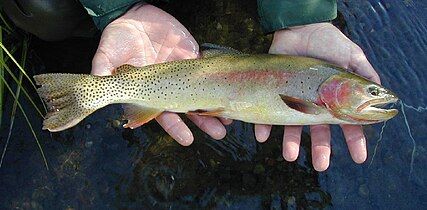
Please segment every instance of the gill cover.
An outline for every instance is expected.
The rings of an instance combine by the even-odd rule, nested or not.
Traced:
[[[321,84],[318,90],[319,96],[321,100],[330,112],[335,117],[353,124],[367,124],[379,122],[387,120],[393,117],[397,114],[397,110],[393,109],[382,109],[374,106],[381,106],[390,103],[395,103],[398,99],[394,93],[375,83],[357,75],[347,72],[342,72],[332,76]]]

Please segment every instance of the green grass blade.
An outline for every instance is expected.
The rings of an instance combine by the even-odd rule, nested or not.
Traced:
[[[1,129],[3,113],[4,90],[4,86],[3,82],[0,82],[0,127]],[[0,57],[1,63],[5,63],[3,54],[3,50],[1,48],[0,51]],[[0,76],[3,77],[4,77],[4,69],[3,65],[0,65]],[[3,40],[3,35],[2,37],[3,31],[1,26],[0,28],[0,41],[2,44]]]
[[[23,75],[20,71],[19,78],[19,82],[17,86],[17,89],[15,93],[16,97],[17,100],[14,100],[10,119],[9,130],[7,138],[1,155],[0,162],[0,168],[1,168],[10,140],[12,133],[15,120],[17,106],[20,95],[22,84]],[[21,56],[21,60],[20,64],[25,67],[28,49],[28,40],[24,40],[23,43],[22,51]]]
[[[0,42],[0,46],[3,50],[9,57],[18,68],[24,75],[28,80],[34,89],[35,90],[37,89],[35,85],[31,79],[22,67],[11,54],[5,47],[2,42]]]
[[[2,153],[0,160],[0,168],[2,167],[3,161],[9,144],[12,132],[15,119],[18,100],[15,100],[13,105],[10,119],[10,123],[8,135]],[[20,87],[18,84],[17,89],[15,94],[17,99],[19,99],[20,92],[21,86]],[[23,76],[23,75],[21,72],[19,76],[19,81],[22,82]]]
[[[2,81],[0,81],[0,128],[2,124],[3,107],[5,105],[3,104],[4,92],[4,85]],[[8,61],[9,57],[4,57],[3,51],[4,50],[0,49],[0,60],[4,62],[1,63],[5,63]],[[18,48],[20,44],[17,44],[13,46],[10,52],[13,54]],[[3,29],[4,28],[0,27],[0,42],[2,42],[3,38]],[[3,65],[0,65],[0,76],[4,76],[4,69]]]
[[[3,28],[1,29],[9,35],[13,32],[4,27],[0,26],[0,28]]]
[[[28,80],[34,89],[35,90],[37,89],[35,85],[31,79],[22,67],[23,66],[19,65],[15,58],[11,55],[11,54],[5,47],[2,42],[0,42],[0,46],[13,62],[20,70],[25,76]],[[37,94],[39,99],[42,103],[43,108],[46,113],[47,111],[46,107],[43,101],[39,95]],[[29,42],[28,36],[25,40],[28,42]],[[38,112],[41,113],[39,109],[38,108]],[[32,102],[33,104],[35,103],[33,102]],[[31,98],[30,100],[32,101]]]
[[[18,44],[16,45],[14,45],[11,49],[10,51],[12,54],[16,52],[16,50],[22,45]],[[10,58],[8,57],[4,57],[3,59],[4,63],[7,63]],[[1,49],[0,49],[1,51],[3,50]]]
[[[2,124],[3,106],[4,90],[4,86],[2,81],[0,81],[0,129]],[[0,60],[4,61],[1,63],[7,63],[9,57],[4,58],[3,55],[3,51],[4,50],[0,49]],[[12,54],[17,50],[19,46],[17,45],[14,45],[10,51]],[[0,76],[4,76],[4,69],[3,65],[0,65]],[[0,35],[0,42],[2,41],[1,38],[1,32]]]
[[[7,65],[1,60],[0,61],[0,66],[1,64],[10,75],[13,79],[21,88],[24,94],[36,110],[41,117],[43,117],[43,113],[41,111],[37,106],[28,93],[22,86],[19,82],[19,81]]]
[[[47,160],[44,153],[40,143],[36,134],[30,122],[28,117],[25,112],[22,106],[18,101],[17,103],[18,107],[22,113],[32,133],[32,134],[36,141],[36,143],[39,149],[45,165],[46,169],[49,170],[49,166],[48,165]],[[8,90],[16,101],[18,100],[16,96],[10,87],[5,80],[4,77],[0,77],[3,82]]]
[[[13,30],[12,29],[11,27],[7,22],[4,17],[2,13],[0,11],[0,18],[6,27],[6,28],[9,32]]]

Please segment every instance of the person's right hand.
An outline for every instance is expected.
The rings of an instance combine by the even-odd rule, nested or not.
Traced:
[[[284,54],[313,57],[334,63],[375,82],[380,84],[380,78],[370,63],[360,47],[348,38],[337,28],[330,23],[316,23],[312,24],[293,27],[275,32],[272,44],[268,53],[279,54]],[[312,159],[315,170],[320,171],[324,171],[329,167],[331,150],[331,138],[330,125],[310,125],[312,152]],[[351,156],[356,163],[362,163],[366,160],[367,156],[366,138],[360,125],[354,125],[345,124],[341,125],[348,147]],[[295,161],[298,156],[301,139],[302,126],[285,126],[283,141],[283,156],[286,161]],[[261,142],[266,141],[271,132],[271,126],[267,125],[256,125],[255,128],[256,139]]]
[[[97,51],[92,62],[92,74],[103,76],[113,74],[115,68],[124,64],[130,64],[136,66],[141,66],[175,60],[184,59],[190,59],[198,57],[198,44],[184,26],[173,17],[167,13],[151,5],[143,5],[137,4],[125,14],[112,22],[104,29]],[[174,113],[165,112],[156,118],[156,119],[169,135],[182,145],[186,146],[191,144],[194,139],[193,135],[189,129],[178,115]],[[202,130],[215,139],[221,139],[225,136],[226,132],[224,125],[232,122],[229,120],[219,119],[211,117],[199,116],[192,115],[187,117],[193,122]]]

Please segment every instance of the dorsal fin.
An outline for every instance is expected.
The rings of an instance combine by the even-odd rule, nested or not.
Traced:
[[[232,48],[218,45],[210,43],[205,43],[201,45],[200,46],[202,53],[202,57],[205,58],[213,57],[221,55],[244,55],[244,53]]]
[[[124,64],[114,69],[114,74],[118,74],[126,72],[136,68],[139,68],[129,64]]]

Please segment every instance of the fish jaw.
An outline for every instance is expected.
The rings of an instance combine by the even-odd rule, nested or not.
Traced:
[[[398,100],[397,96],[389,91],[391,93],[386,93],[386,96],[383,98],[381,98],[369,100],[363,103],[357,108],[357,112],[361,113],[358,115],[363,116],[362,119],[370,118],[372,119],[372,123],[379,122],[391,119],[392,118],[398,114],[398,110],[396,109],[385,109],[380,107],[385,106],[392,103],[395,104]]]
[[[352,124],[369,124],[376,123],[388,120],[397,115],[398,111],[394,109],[379,108],[379,107],[398,102],[398,97],[391,91],[371,81],[351,73],[343,72],[332,76],[322,83],[318,91],[321,100],[333,115],[338,118]]]

